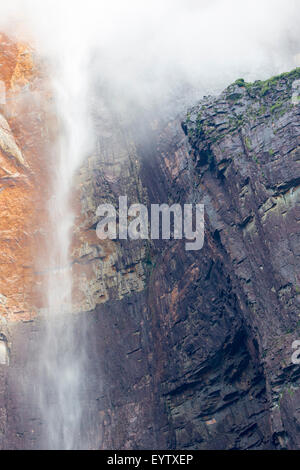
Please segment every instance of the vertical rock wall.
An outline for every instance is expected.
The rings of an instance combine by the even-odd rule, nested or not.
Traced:
[[[84,418],[81,432],[83,448],[140,449],[144,448],[233,449],[299,448],[299,367],[291,363],[291,344],[299,335],[299,110],[293,85],[300,75],[298,70],[268,81],[249,84],[240,79],[217,98],[208,97],[189,111],[167,123],[154,113],[138,112],[138,119],[125,122],[99,99],[95,98],[94,120],[97,142],[94,151],[80,168],[74,186],[74,205],[76,216],[71,253],[74,290],[73,320],[78,332],[78,347],[85,348],[87,358],[81,393]],[[44,424],[31,397],[35,384],[32,380],[39,360],[38,344],[43,326],[43,252],[47,235],[47,206],[50,195],[49,180],[55,156],[55,122],[46,70],[40,71],[29,45],[12,41],[2,34],[0,46],[1,67],[0,72],[0,248],[0,448],[40,448]],[[187,252],[183,241],[101,241],[96,237],[97,205],[109,202],[116,206],[120,195],[128,195],[128,203],[204,203],[206,215],[205,245],[200,252]]]

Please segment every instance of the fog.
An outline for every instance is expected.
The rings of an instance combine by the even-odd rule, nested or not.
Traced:
[[[9,4],[0,4],[0,29],[16,37],[30,39],[40,56],[47,62],[57,113],[61,126],[55,158],[52,184],[53,194],[48,204],[53,236],[44,260],[50,273],[47,287],[48,313],[44,335],[41,339],[40,370],[32,379],[38,389],[37,404],[41,409],[42,420],[46,428],[44,448],[83,448],[78,433],[82,417],[80,390],[85,366],[84,347],[81,343],[82,354],[78,355],[78,332],[72,322],[65,320],[72,310],[72,281],[69,266],[70,241],[74,218],[69,202],[74,174],[92,146],[94,129],[89,124],[90,84],[109,90],[109,105],[126,111],[132,104],[141,109],[159,103],[163,114],[165,106],[170,106],[180,89],[191,90],[197,97],[218,92],[232,81],[243,76],[247,80],[261,79],[299,66],[300,40],[299,22],[300,18],[299,0],[109,0],[11,0]]]
[[[76,0],[12,0],[9,6],[1,5],[1,23],[5,24],[14,33],[26,24],[28,29],[35,38],[38,49],[55,63],[54,70],[59,71],[57,64],[63,62],[66,56],[71,55],[78,65],[78,74],[85,75],[93,71],[101,80],[108,80],[111,85],[122,91],[121,95],[139,100],[161,96],[166,93],[182,79],[206,93],[219,90],[231,81],[241,76],[249,80],[266,77],[289,69],[297,65],[297,56],[300,52],[300,34],[299,30],[300,10],[298,0],[139,0],[112,0],[108,2],[103,0],[87,0],[83,2]],[[92,60],[97,62],[97,67],[92,67]]]

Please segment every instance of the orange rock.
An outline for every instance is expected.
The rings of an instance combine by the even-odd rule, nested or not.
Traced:
[[[51,157],[51,149],[53,145],[52,120],[49,108],[51,96],[47,79],[33,58],[33,51],[28,44],[15,42],[1,32],[0,37],[0,194],[0,315],[10,321],[30,320],[43,305],[40,284],[42,280],[38,271],[37,256],[45,247],[45,228],[47,219],[46,202],[49,196],[48,172],[48,163]]]

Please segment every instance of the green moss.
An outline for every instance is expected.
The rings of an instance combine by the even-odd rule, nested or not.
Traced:
[[[295,390],[294,390],[290,387],[289,386],[288,391],[289,394],[292,398],[295,392]]]
[[[291,85],[294,80],[300,79],[300,67],[298,67],[293,70],[289,72],[283,73],[279,75],[274,76],[264,81],[258,80],[252,83],[250,82],[245,82],[244,79],[238,79],[234,84],[245,87],[249,92],[259,93],[261,97],[266,95],[276,86],[279,81],[283,79],[288,80]]]
[[[236,85],[240,87],[245,87],[246,85],[246,83],[244,79],[242,78],[238,79],[234,82],[234,85]]]
[[[251,142],[249,138],[247,137],[245,137],[245,144],[248,150],[251,150]]]
[[[199,132],[200,134],[203,130],[203,129],[200,121],[197,121],[197,126],[196,126],[198,134]]]
[[[269,83],[265,83],[267,84],[263,85],[260,92],[261,96],[265,96],[270,90],[270,86]]]
[[[273,122],[280,116],[284,115],[293,105],[291,101],[292,87],[293,80],[300,79],[300,66],[292,71],[275,76],[263,81],[258,80],[252,83],[248,83],[242,78],[237,79],[233,85],[229,86],[222,96],[227,100],[229,105],[233,105],[241,99],[247,108],[242,115],[235,115],[236,109],[228,113],[228,123],[220,128],[216,128],[213,118],[205,115],[206,105],[199,106],[197,117],[195,118],[194,110],[187,112],[186,119],[186,123],[187,133],[190,138],[200,139],[204,136],[213,143],[222,140],[225,135],[234,133],[238,129],[249,123],[251,130],[253,122],[263,115],[269,118],[271,113]],[[245,138],[245,146],[250,152],[252,148],[252,144],[249,138]],[[218,101],[213,111],[218,112]],[[245,95],[245,88],[249,96],[244,101]],[[268,153],[272,156],[274,153],[271,148]],[[276,126],[273,126],[273,132],[276,133]],[[253,157],[256,162],[257,158]]]
[[[262,105],[259,110],[258,113],[260,115],[261,115],[265,114],[266,110],[266,107],[263,105]]]
[[[236,93],[231,93],[231,94],[227,96],[227,98],[229,101],[236,102],[242,98],[242,94]]]
[[[270,108],[270,110],[272,114],[276,112],[278,110],[282,108],[283,104],[283,102],[279,100]]]

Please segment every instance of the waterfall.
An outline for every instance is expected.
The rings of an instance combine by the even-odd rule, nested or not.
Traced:
[[[60,52],[61,59],[57,65],[54,86],[54,94],[59,130],[54,154],[53,169],[51,176],[51,196],[48,209],[49,217],[49,233],[46,250],[47,281],[46,286],[46,312],[40,340],[39,374],[36,380],[36,386],[43,427],[43,449],[77,449],[81,447],[80,430],[82,414],[80,392],[84,374],[84,345],[79,343],[83,333],[79,328],[83,328],[72,313],[72,265],[70,255],[72,232],[75,217],[71,201],[75,173],[83,159],[87,148],[88,120],[86,110],[86,97],[85,56],[78,44],[68,42],[61,46],[66,49]]]

